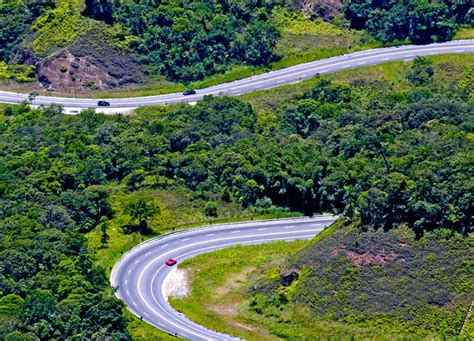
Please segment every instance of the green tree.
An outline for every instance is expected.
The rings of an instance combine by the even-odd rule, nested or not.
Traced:
[[[216,202],[210,201],[206,203],[204,210],[206,216],[213,217],[217,217],[218,215],[218,205]]]
[[[433,75],[434,75],[433,62],[429,59],[425,57],[416,57],[413,62],[407,75],[407,79],[415,86],[423,86],[428,84],[431,80]]]
[[[133,220],[138,222],[138,228],[140,232],[145,234],[150,232],[148,226],[148,219],[153,216],[161,213],[160,207],[156,205],[151,202],[146,200],[143,198],[139,198],[135,200],[128,204],[125,211],[131,216]]]

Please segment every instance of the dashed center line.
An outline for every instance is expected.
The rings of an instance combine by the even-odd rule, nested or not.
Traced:
[[[214,236],[216,234],[207,234],[204,236]]]
[[[186,238],[181,241],[186,241],[190,239],[191,238]]]
[[[147,256],[151,254],[153,252],[151,251],[148,252],[144,255]]]
[[[267,228],[259,228],[256,230],[260,231],[264,231],[269,229]]]
[[[296,226],[292,225],[290,226],[283,227],[286,229],[289,229],[296,228]]]
[[[234,234],[239,233],[242,231],[238,230],[240,231],[232,231],[229,233]]]
[[[165,244],[160,247],[163,248],[169,245],[170,244]]]

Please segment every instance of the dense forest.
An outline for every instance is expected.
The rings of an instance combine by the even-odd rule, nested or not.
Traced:
[[[36,76],[43,87],[53,84],[60,87],[107,88],[143,82],[151,77],[162,76],[171,81],[188,82],[203,79],[214,74],[224,72],[233,66],[266,66],[282,57],[276,49],[283,28],[278,26],[274,14],[283,8],[292,13],[301,13],[302,6],[300,1],[231,1],[227,0],[195,1],[176,0],[163,2],[159,1],[59,0],[24,1],[8,0],[0,3],[0,66],[6,70],[2,77],[23,81],[33,81]],[[396,1],[348,0],[341,6],[335,8],[330,16],[325,15],[328,4],[324,1],[319,2],[312,13],[306,14],[318,20],[322,17],[331,22],[335,29],[348,32],[347,25],[356,30],[366,30],[373,38],[385,44],[409,42],[422,43],[450,40],[461,24],[472,25],[473,15],[471,1]],[[24,69],[17,66],[24,64],[32,67]]]
[[[346,84],[320,79],[310,91],[280,106],[273,121],[263,121],[253,108],[239,99],[208,97],[194,106],[144,108],[136,115],[105,116],[88,109],[77,116],[64,116],[60,107],[54,106],[33,110],[26,104],[4,107],[0,120],[0,287],[1,337],[25,337],[35,335],[43,339],[79,336],[88,338],[106,335],[126,339],[127,334],[120,304],[113,296],[102,269],[93,266],[84,236],[103,220],[115,216],[108,199],[111,188],[123,184],[130,193],[145,187],[157,188],[178,187],[187,188],[196,199],[214,202],[206,207],[211,215],[219,213],[219,204],[231,202],[260,211],[285,208],[310,214],[325,211],[342,213],[362,230],[386,229],[405,224],[419,237],[427,231],[438,229],[456,231],[466,234],[472,230],[473,143],[472,69],[467,69],[457,83],[445,88],[432,82],[434,70],[430,60],[417,58],[406,77],[411,86],[407,91],[394,90],[389,83],[369,81]]]
[[[366,29],[379,40],[385,42],[401,41],[408,40],[414,43],[420,44],[443,41],[451,39],[459,24],[465,24],[472,25],[474,20],[474,12],[471,0],[451,0],[431,1],[405,0],[401,1],[395,0],[348,0],[345,4],[345,12],[350,21],[351,27],[359,29]]]

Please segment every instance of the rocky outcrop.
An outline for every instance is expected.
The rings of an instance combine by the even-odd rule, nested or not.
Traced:
[[[291,285],[294,281],[298,279],[300,274],[300,270],[296,268],[291,268],[291,269],[283,271],[280,276],[280,281],[281,285],[287,287]]]
[[[301,6],[303,10],[305,16],[311,19],[321,18],[326,21],[332,21],[335,15],[341,11],[343,4],[342,0],[299,0]]]
[[[133,57],[110,46],[101,39],[97,39],[92,32],[88,34],[78,38],[74,44],[69,47],[50,57],[41,60],[36,63],[36,71],[41,87],[51,90],[60,90],[63,92],[71,92],[87,90],[106,90],[126,85],[140,83],[144,78],[143,73],[139,65]]]

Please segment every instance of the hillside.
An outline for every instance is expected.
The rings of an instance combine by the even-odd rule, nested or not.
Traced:
[[[227,0],[147,2],[143,1],[53,0],[38,1],[24,0],[9,0],[0,3],[0,86],[13,90],[51,92],[72,95],[100,93],[107,90],[153,93],[179,91],[187,86],[198,87],[236,79],[263,71],[267,68],[274,69],[360,49],[387,44],[412,42],[417,43],[449,40],[463,24],[471,25],[472,13],[467,4],[447,0],[437,3],[422,3],[372,2],[364,6],[355,1],[314,0],[310,1],[242,2],[238,3]],[[408,17],[407,24],[397,22],[399,17]]]
[[[419,339],[437,339],[458,337],[473,296],[474,289],[471,279],[474,273],[471,266],[474,259],[472,236],[467,238],[444,230],[430,233],[418,240],[406,226],[388,232],[378,231],[361,232],[355,226],[346,226],[340,221],[310,242],[303,241],[265,246],[241,246],[198,256],[185,262],[182,266],[190,281],[191,293],[188,297],[171,299],[172,305],[195,321],[208,327],[250,340],[305,339],[323,338],[340,339]],[[473,333],[465,328],[463,335],[467,340]],[[253,254],[252,259],[248,259],[247,254]]]
[[[257,280],[250,291],[253,298],[249,303],[249,317],[258,320],[261,316],[273,322],[270,326],[276,334],[285,338],[311,335],[311,328],[305,328],[302,315],[327,321],[341,322],[366,333],[365,335],[421,337],[453,337],[459,334],[472,299],[474,290],[471,279],[474,273],[469,266],[474,259],[473,239],[451,234],[441,230],[416,240],[407,228],[400,228],[388,232],[372,231],[361,234],[357,228],[342,228],[329,237],[323,238],[294,255],[292,260],[282,267],[281,272],[284,277],[271,280]],[[294,315],[300,310],[299,318],[284,317],[292,328],[285,328],[285,324],[274,323],[286,314]],[[299,279],[292,281],[283,279],[288,277],[289,273],[299,273]]]
[[[244,219],[252,216],[276,216],[299,213],[342,212],[359,230],[395,231],[404,226],[409,236],[455,238],[445,243],[427,239],[426,257],[439,247],[441,265],[472,232],[472,56],[418,58],[409,63],[399,63],[397,68],[371,68],[351,76],[345,73],[292,86],[298,94],[290,98],[273,99],[274,110],[261,105],[269,99],[261,94],[253,107],[245,99],[208,97],[194,106],[140,108],[135,115],[106,116],[87,110],[76,116],[64,116],[59,107],[32,109],[26,105],[2,106],[0,115],[0,337],[26,337],[34,335],[49,339],[57,335],[86,337],[117,336],[119,339],[143,333],[140,321],[132,320],[135,329],[127,329],[127,319],[121,314],[122,304],[113,297],[104,275],[122,252],[148,237],[169,231],[173,227],[191,226],[218,219]],[[369,244],[370,237],[397,243],[386,250],[390,258],[416,262],[416,251],[423,247],[423,239],[406,241],[406,250],[396,240],[396,232],[361,234],[362,246],[349,248],[350,240],[340,239],[356,260],[369,251],[378,255],[381,247]],[[460,284],[460,295],[448,296],[447,301],[431,301],[438,308],[453,305],[458,310],[469,285]],[[397,83],[376,79],[376,70],[396,70],[379,76],[397,78]],[[314,264],[302,253],[295,265]],[[432,300],[431,296],[420,297],[420,305]],[[449,291],[452,286],[439,286],[440,294]],[[360,269],[346,260],[350,271]],[[347,257],[343,248],[335,257]],[[369,271],[385,270],[370,266]],[[329,298],[323,307],[331,307]],[[338,310],[334,317],[343,318]]]

